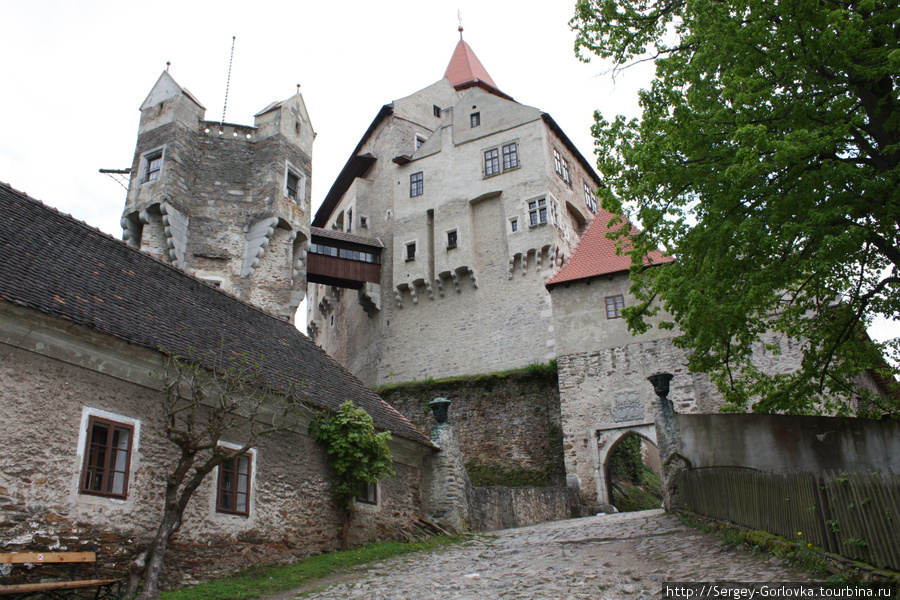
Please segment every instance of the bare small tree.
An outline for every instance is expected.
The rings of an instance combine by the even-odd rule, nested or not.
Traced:
[[[152,600],[159,597],[159,580],[170,538],[180,529],[184,512],[195,491],[215,468],[244,454],[257,445],[260,439],[296,426],[305,408],[294,386],[288,385],[279,391],[263,379],[259,362],[249,355],[223,356],[225,350],[194,358],[185,358],[165,352],[164,399],[165,437],[178,447],[177,460],[166,473],[165,500],[161,521],[152,542],[133,562],[127,593],[130,597],[139,591],[138,600]],[[233,431],[244,443],[238,448],[222,445],[222,436]]]

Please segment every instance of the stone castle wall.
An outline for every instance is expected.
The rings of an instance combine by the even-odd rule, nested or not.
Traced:
[[[70,550],[96,545],[104,563],[124,566],[141,550],[155,531],[162,508],[165,470],[177,448],[165,439],[160,411],[161,396],[147,372],[160,367],[151,360],[154,354],[119,345],[111,351],[84,352],[85,345],[66,338],[53,345],[42,343],[31,352],[9,344],[11,325],[2,322],[7,343],[0,343],[0,437],[9,451],[0,453],[0,552]],[[215,473],[211,474],[194,496],[186,512],[183,528],[173,537],[163,581],[169,586],[233,572],[251,564],[289,561],[301,556],[336,549],[339,540],[340,514],[330,495],[331,474],[322,449],[307,435],[284,433],[262,440],[256,450],[250,515],[238,516],[215,511]],[[87,408],[137,422],[127,499],[122,500],[78,493],[84,455],[79,439]],[[351,543],[399,537],[422,513],[422,451],[406,448],[412,444],[399,440],[392,443],[397,477],[379,483],[379,505],[361,507],[353,521]]]
[[[539,481],[547,485],[560,485],[564,484],[558,390],[556,376],[546,373],[535,375],[518,372],[504,375],[491,375],[386,387],[377,391],[381,396],[423,431],[429,431],[434,423],[428,403],[436,397],[445,397],[451,400],[448,422],[453,426],[467,467],[476,486],[493,477],[500,481],[499,485],[529,485]]]

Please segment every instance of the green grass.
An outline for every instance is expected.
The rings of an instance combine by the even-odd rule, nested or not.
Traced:
[[[239,600],[250,599],[298,587],[343,569],[410,553],[440,548],[469,539],[463,536],[439,536],[416,542],[380,542],[370,544],[346,551],[341,551],[309,557],[290,565],[257,567],[234,576],[215,580],[192,587],[162,593],[161,600]]]

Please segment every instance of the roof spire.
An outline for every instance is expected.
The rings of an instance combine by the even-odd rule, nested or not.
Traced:
[[[474,85],[483,85],[499,92],[499,89],[470,47],[462,38],[462,25],[459,29],[461,38],[456,47],[444,75],[457,90],[465,89]]]
[[[458,30],[460,34],[460,39],[462,42],[463,38],[463,31],[464,29],[462,23],[461,10],[458,9],[458,19],[459,23]]]

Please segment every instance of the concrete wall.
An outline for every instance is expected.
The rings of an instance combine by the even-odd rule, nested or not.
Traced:
[[[154,532],[162,509],[165,470],[176,447],[165,439],[160,411],[162,395],[149,371],[158,371],[162,362],[156,354],[9,307],[0,316],[0,450],[0,551],[72,550],[86,543],[96,544],[105,561],[125,565]],[[184,525],[172,542],[163,580],[170,586],[239,570],[257,562],[291,561],[296,557],[336,549],[340,528],[339,513],[330,495],[330,474],[323,450],[308,435],[287,432],[262,440],[256,450],[250,516],[235,516],[215,511],[215,473],[199,489],[185,513]],[[397,439],[392,444],[397,478],[380,482],[378,506],[360,506],[350,533],[352,543],[395,537],[421,515],[423,447]],[[136,425],[127,499],[112,499],[78,492],[83,462],[83,426],[89,411]],[[236,433],[225,441],[242,443]]]
[[[842,470],[851,471],[900,470],[900,422],[892,420],[877,421],[859,418],[749,414],[721,414],[683,415],[675,414],[675,423],[681,435],[683,446],[682,454],[689,460],[692,468],[739,466],[774,472]]]

